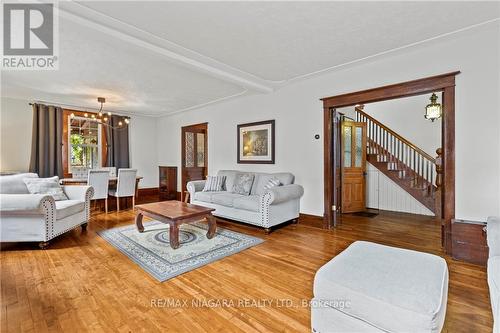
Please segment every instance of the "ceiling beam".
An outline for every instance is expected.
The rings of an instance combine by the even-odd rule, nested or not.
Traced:
[[[237,69],[186,48],[148,32],[75,2],[70,1],[66,2],[59,2],[59,12],[60,16],[66,19],[102,32],[127,42],[165,57],[170,62],[198,72],[202,73],[256,92],[265,93],[273,92],[275,87],[270,82],[251,74]]]

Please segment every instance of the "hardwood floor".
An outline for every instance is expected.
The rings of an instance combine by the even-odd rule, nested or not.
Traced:
[[[311,300],[313,278],[317,269],[356,240],[365,240],[437,254],[447,259],[450,273],[448,308],[444,332],[491,332],[492,322],[485,268],[456,261],[444,255],[440,245],[440,227],[429,218],[403,214],[385,213],[373,218],[344,215],[341,227],[328,231],[310,226],[314,221],[307,217],[297,225],[287,225],[266,236],[261,229],[219,220],[219,226],[263,238],[265,242],[259,245],[164,282],[160,283],[95,233],[100,230],[133,223],[133,211],[128,211],[94,214],[86,232],[75,230],[55,239],[47,250],[38,250],[35,244],[17,244],[5,247],[1,253],[1,332],[92,331],[134,332],[141,331],[196,332],[310,332],[310,309],[301,305],[302,300]],[[220,299],[232,300],[237,304],[244,298],[249,302],[238,307],[221,306],[209,307],[210,303]],[[166,307],[168,300],[180,300],[177,307]],[[206,307],[192,307],[192,301],[205,302]],[[260,301],[261,307],[250,306],[250,301]],[[263,306],[262,300],[272,300],[271,306]],[[184,299],[189,305],[182,307]]]

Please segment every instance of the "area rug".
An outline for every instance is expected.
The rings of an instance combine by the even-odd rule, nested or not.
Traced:
[[[138,232],[135,225],[114,228],[98,232],[100,236],[106,240],[155,278],[162,282],[181,274],[239,252],[263,242],[262,239],[250,236],[218,227],[216,235],[210,240],[206,236],[208,225],[202,222],[181,225],[179,235],[180,247],[175,250],[170,247],[169,240],[169,226],[157,221],[144,223],[145,230],[142,234]]]

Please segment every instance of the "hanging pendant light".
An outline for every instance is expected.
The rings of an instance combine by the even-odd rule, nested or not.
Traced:
[[[426,112],[424,116],[426,119],[430,119],[433,123],[433,121],[442,117],[442,106],[441,104],[437,102],[438,97],[434,92],[430,98],[431,103],[426,106]]]
[[[97,100],[99,104],[100,102],[100,107],[98,112],[97,117],[94,115],[92,115],[92,121],[95,121],[100,124],[108,127],[114,129],[118,129],[118,130],[126,128],[127,127],[122,125],[124,121],[127,125],[131,122],[129,117],[122,117],[122,119],[118,121],[118,125],[116,126],[112,126],[110,120],[112,113],[108,111],[106,116],[103,111],[103,105],[106,101],[104,97],[98,97]],[[88,117],[87,113],[84,117]]]
[[[98,111],[98,116],[101,117],[103,116],[102,109],[103,109],[103,105],[105,102],[105,98],[103,97],[98,97],[97,100],[101,105],[100,106],[99,113]]]

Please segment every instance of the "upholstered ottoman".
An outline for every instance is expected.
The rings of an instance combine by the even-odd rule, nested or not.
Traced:
[[[435,255],[391,247],[363,241],[352,243],[348,248],[319,269],[314,279],[314,297],[311,303],[312,331],[317,332],[440,332],[445,319],[448,285],[448,270],[445,260]]]

